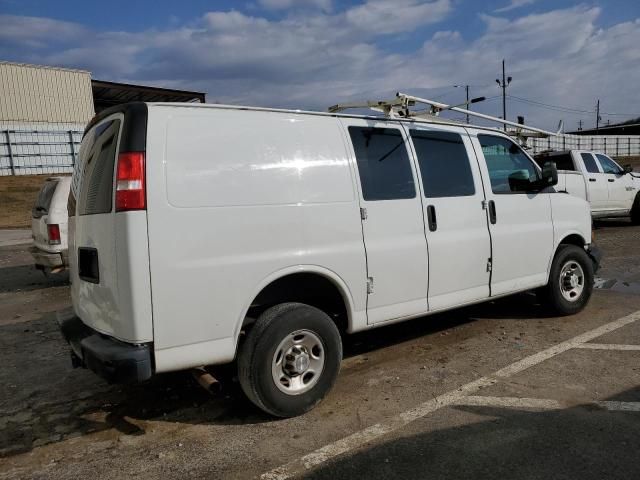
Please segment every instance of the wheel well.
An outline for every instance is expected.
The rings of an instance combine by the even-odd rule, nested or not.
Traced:
[[[348,323],[348,314],[346,302],[340,290],[333,281],[321,275],[313,273],[294,273],[278,279],[267,286],[255,297],[243,322],[243,329],[247,328],[262,312],[275,305],[286,302],[298,302],[313,306],[328,314],[333,320],[341,332],[347,331]]]
[[[584,247],[586,243],[583,237],[577,234],[571,234],[563,239],[560,243],[561,246],[563,244],[568,245],[566,244],[574,245],[580,247]]]

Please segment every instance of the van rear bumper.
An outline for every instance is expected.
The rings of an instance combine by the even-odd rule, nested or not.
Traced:
[[[70,309],[58,313],[57,319],[62,335],[71,347],[72,363],[74,367],[88,368],[111,383],[133,383],[145,381],[153,375],[151,344],[136,345],[123,342],[99,333],[86,325]]]
[[[34,262],[37,266],[47,268],[55,268],[62,267],[68,264],[67,251],[61,252],[50,252],[44,251],[34,246],[29,249],[34,259]]]

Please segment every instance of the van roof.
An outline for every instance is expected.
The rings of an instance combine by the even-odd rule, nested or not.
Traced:
[[[492,127],[461,123],[451,120],[438,117],[428,118],[419,118],[415,117],[407,118],[389,117],[370,115],[363,115],[344,113],[336,113],[316,111],[246,106],[237,105],[175,102],[132,102],[117,105],[104,110],[94,116],[85,128],[85,134],[97,123],[108,116],[115,113],[129,111],[135,118],[134,123],[141,122],[146,126],[147,107],[165,107],[189,109],[207,109],[238,110],[268,112],[330,117],[352,118],[403,123],[441,125],[460,127],[469,129],[489,132],[509,138],[502,130]],[[136,131],[136,136],[145,135],[144,131]]]
[[[266,107],[259,107],[236,105],[199,103],[159,102],[145,102],[150,106],[155,106],[185,108],[239,110],[284,113],[331,117],[353,118],[384,121],[392,121],[406,123],[418,123],[453,126],[488,131],[501,134],[507,136],[504,132],[498,128],[462,123],[451,120],[438,117],[433,119],[412,117],[408,118],[389,117],[370,115],[324,112],[318,111],[291,109],[282,109]]]

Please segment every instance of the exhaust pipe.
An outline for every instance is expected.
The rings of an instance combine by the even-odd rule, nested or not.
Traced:
[[[219,381],[215,378],[203,367],[198,367],[200,368],[195,368],[191,371],[194,378],[206,391],[213,395],[219,394],[222,390],[222,386]]]

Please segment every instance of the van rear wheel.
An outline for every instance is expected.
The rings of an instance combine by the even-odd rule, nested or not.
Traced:
[[[327,314],[314,307],[298,303],[283,303],[266,310],[257,320],[240,347],[238,358],[238,376],[243,391],[254,404],[269,414],[279,417],[291,417],[303,414],[311,409],[324,398],[335,382],[339,371],[342,358],[342,346],[339,332],[335,324]]]
[[[585,307],[589,300],[593,290],[594,280],[593,263],[583,248],[572,245],[561,245],[555,255],[551,268],[548,284],[539,291],[543,305],[557,315],[569,315],[577,313]]]

